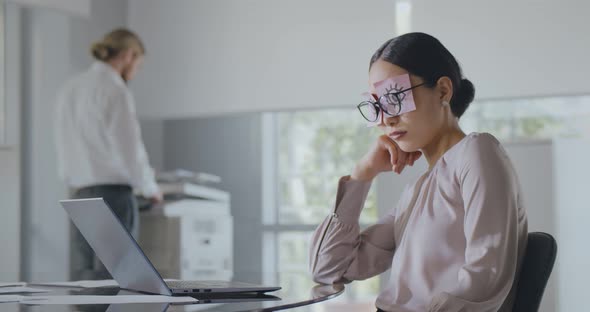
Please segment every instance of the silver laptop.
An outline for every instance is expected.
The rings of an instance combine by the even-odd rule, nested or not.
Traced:
[[[75,225],[87,241],[103,264],[119,285],[123,289],[166,295],[190,294],[223,293],[263,293],[278,290],[282,287],[265,287],[253,284],[237,282],[215,281],[165,281],[146,256],[135,240],[116,216],[112,210],[102,198],[91,198],[89,199],[64,200],[59,201]]]

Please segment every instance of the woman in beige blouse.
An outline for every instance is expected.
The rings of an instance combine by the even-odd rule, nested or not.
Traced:
[[[350,175],[340,178],[334,210],[314,232],[310,253],[310,266],[315,281],[321,283],[343,283],[370,278],[391,269],[389,281],[376,300],[377,311],[511,311],[520,265],[526,245],[527,219],[522,203],[520,186],[514,169],[504,149],[492,135],[484,133],[464,134],[457,122],[475,96],[471,81],[463,78],[460,66],[450,52],[434,37],[421,33],[410,33],[389,40],[376,51],[370,62],[368,100],[358,105],[360,112],[370,125],[378,126],[384,133],[358,163]],[[361,232],[359,226],[359,217],[372,180],[380,173],[391,171],[399,174],[422,156],[426,158],[430,168],[414,183],[407,186],[398,203],[373,225]]]

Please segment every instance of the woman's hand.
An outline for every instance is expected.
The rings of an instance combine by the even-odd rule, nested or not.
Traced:
[[[393,140],[386,135],[381,135],[373,146],[357,164],[354,169],[350,179],[359,180],[370,181],[381,172],[391,171],[391,170],[398,174],[402,172],[407,165],[413,166],[414,162],[421,157],[422,153],[418,151],[409,153],[402,151]]]

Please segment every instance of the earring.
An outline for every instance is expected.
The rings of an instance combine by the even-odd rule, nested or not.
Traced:
[[[449,106],[449,102],[443,100],[442,105],[445,106]]]

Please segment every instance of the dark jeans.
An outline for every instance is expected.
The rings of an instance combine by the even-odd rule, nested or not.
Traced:
[[[127,185],[98,185],[82,188],[75,191],[72,197],[76,199],[102,197],[121,221],[127,230],[137,239],[139,228],[139,217],[138,206],[131,187]],[[112,278],[102,263],[96,256],[94,252],[90,246],[73,223],[70,223],[70,280],[87,280],[108,279]]]

